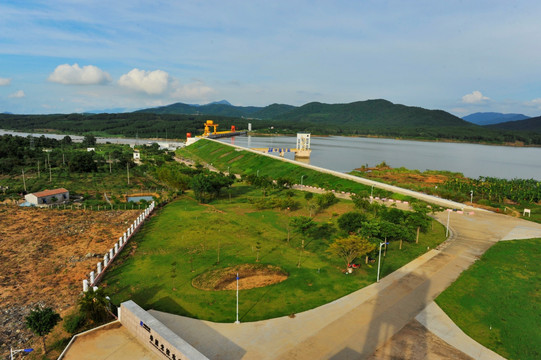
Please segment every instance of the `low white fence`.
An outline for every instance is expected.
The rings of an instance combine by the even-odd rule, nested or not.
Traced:
[[[96,286],[103,276],[106,270],[111,264],[127,243],[130,238],[136,233],[153,210],[155,206],[154,200],[134,221],[132,225],[128,228],[108,252],[103,256],[103,262],[98,262],[97,265],[96,271],[91,271],[88,278],[83,280],[83,291],[86,292],[92,287]]]

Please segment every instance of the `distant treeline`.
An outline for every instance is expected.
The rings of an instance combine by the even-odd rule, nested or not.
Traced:
[[[102,168],[109,170],[108,160],[114,159],[111,169],[125,169],[128,162],[132,167],[132,152],[125,149],[126,145],[110,145],[107,151],[98,153],[93,151],[87,151],[86,147],[95,145],[95,139],[91,136],[85,136],[84,142],[77,144],[72,142],[71,138],[67,136],[60,140],[44,137],[24,137],[8,135],[1,135],[0,140],[0,174],[20,175],[22,170],[36,172],[40,169],[43,171],[50,167],[54,169],[61,168],[74,172],[94,172]]]
[[[232,124],[238,129],[246,129],[251,122],[254,132],[274,134],[294,134],[298,132],[309,132],[315,135],[372,136],[429,140],[447,140],[464,142],[500,144],[521,142],[527,145],[541,145],[541,133],[493,129],[464,123],[456,122],[449,126],[434,120],[403,122],[393,121],[382,116],[382,121],[365,121],[355,118],[332,117],[325,115],[286,116],[273,120],[262,120],[203,115],[158,114],[139,112],[132,113],[104,114],[73,114],[27,115],[0,114],[0,129],[7,129],[23,131],[53,131],[61,133],[79,135],[92,134],[96,136],[109,136],[155,138],[184,139],[187,132],[197,136],[202,133],[205,121],[210,118],[220,125],[218,131],[229,130]],[[435,111],[434,116],[439,117],[439,113]],[[410,114],[408,118],[414,118],[414,114]]]

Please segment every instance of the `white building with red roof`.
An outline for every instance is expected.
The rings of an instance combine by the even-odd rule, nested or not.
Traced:
[[[35,205],[46,205],[62,203],[69,201],[69,191],[63,188],[58,188],[60,189],[46,190],[42,191],[25,195],[25,200],[29,203]]]

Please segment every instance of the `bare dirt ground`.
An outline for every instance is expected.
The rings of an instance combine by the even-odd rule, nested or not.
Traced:
[[[217,291],[222,290],[235,290],[237,286],[236,276],[239,275],[238,288],[242,290],[262,287],[282,282],[288,278],[284,271],[277,267],[268,265],[264,266],[259,266],[251,264],[246,264],[218,270],[205,273],[195,278],[192,283],[194,287],[205,290]]]
[[[354,169],[357,171],[363,172],[366,178],[376,180],[380,180],[387,183],[413,186],[412,185],[423,187],[433,187],[439,184],[445,183],[449,177],[441,174],[429,174],[417,173],[413,171],[409,172],[396,172],[390,167],[384,167],[360,168]]]
[[[448,344],[433,334],[417,321],[413,319],[374,353],[368,360],[402,360],[417,359],[421,360],[425,359],[436,360],[450,359],[461,360],[473,360],[472,358]]]
[[[0,354],[10,347],[25,344],[32,337],[30,332],[25,329],[24,318],[35,305],[50,306],[62,315],[75,305],[78,296],[82,291],[82,282],[103,258],[103,254],[111,248],[128,226],[139,215],[140,211],[106,211],[54,210],[0,206],[0,262],[1,266],[0,279]]]

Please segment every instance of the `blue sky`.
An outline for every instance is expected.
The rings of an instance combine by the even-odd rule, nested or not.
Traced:
[[[265,106],[274,103],[300,105],[313,101],[340,103],[380,98],[407,105],[444,110],[460,116],[480,111],[512,112],[535,116],[541,115],[541,1],[302,1],[155,1],[3,0],[0,4],[0,112],[27,113],[67,113],[120,108],[130,110],[179,102],[200,104],[226,99],[235,105]]]

